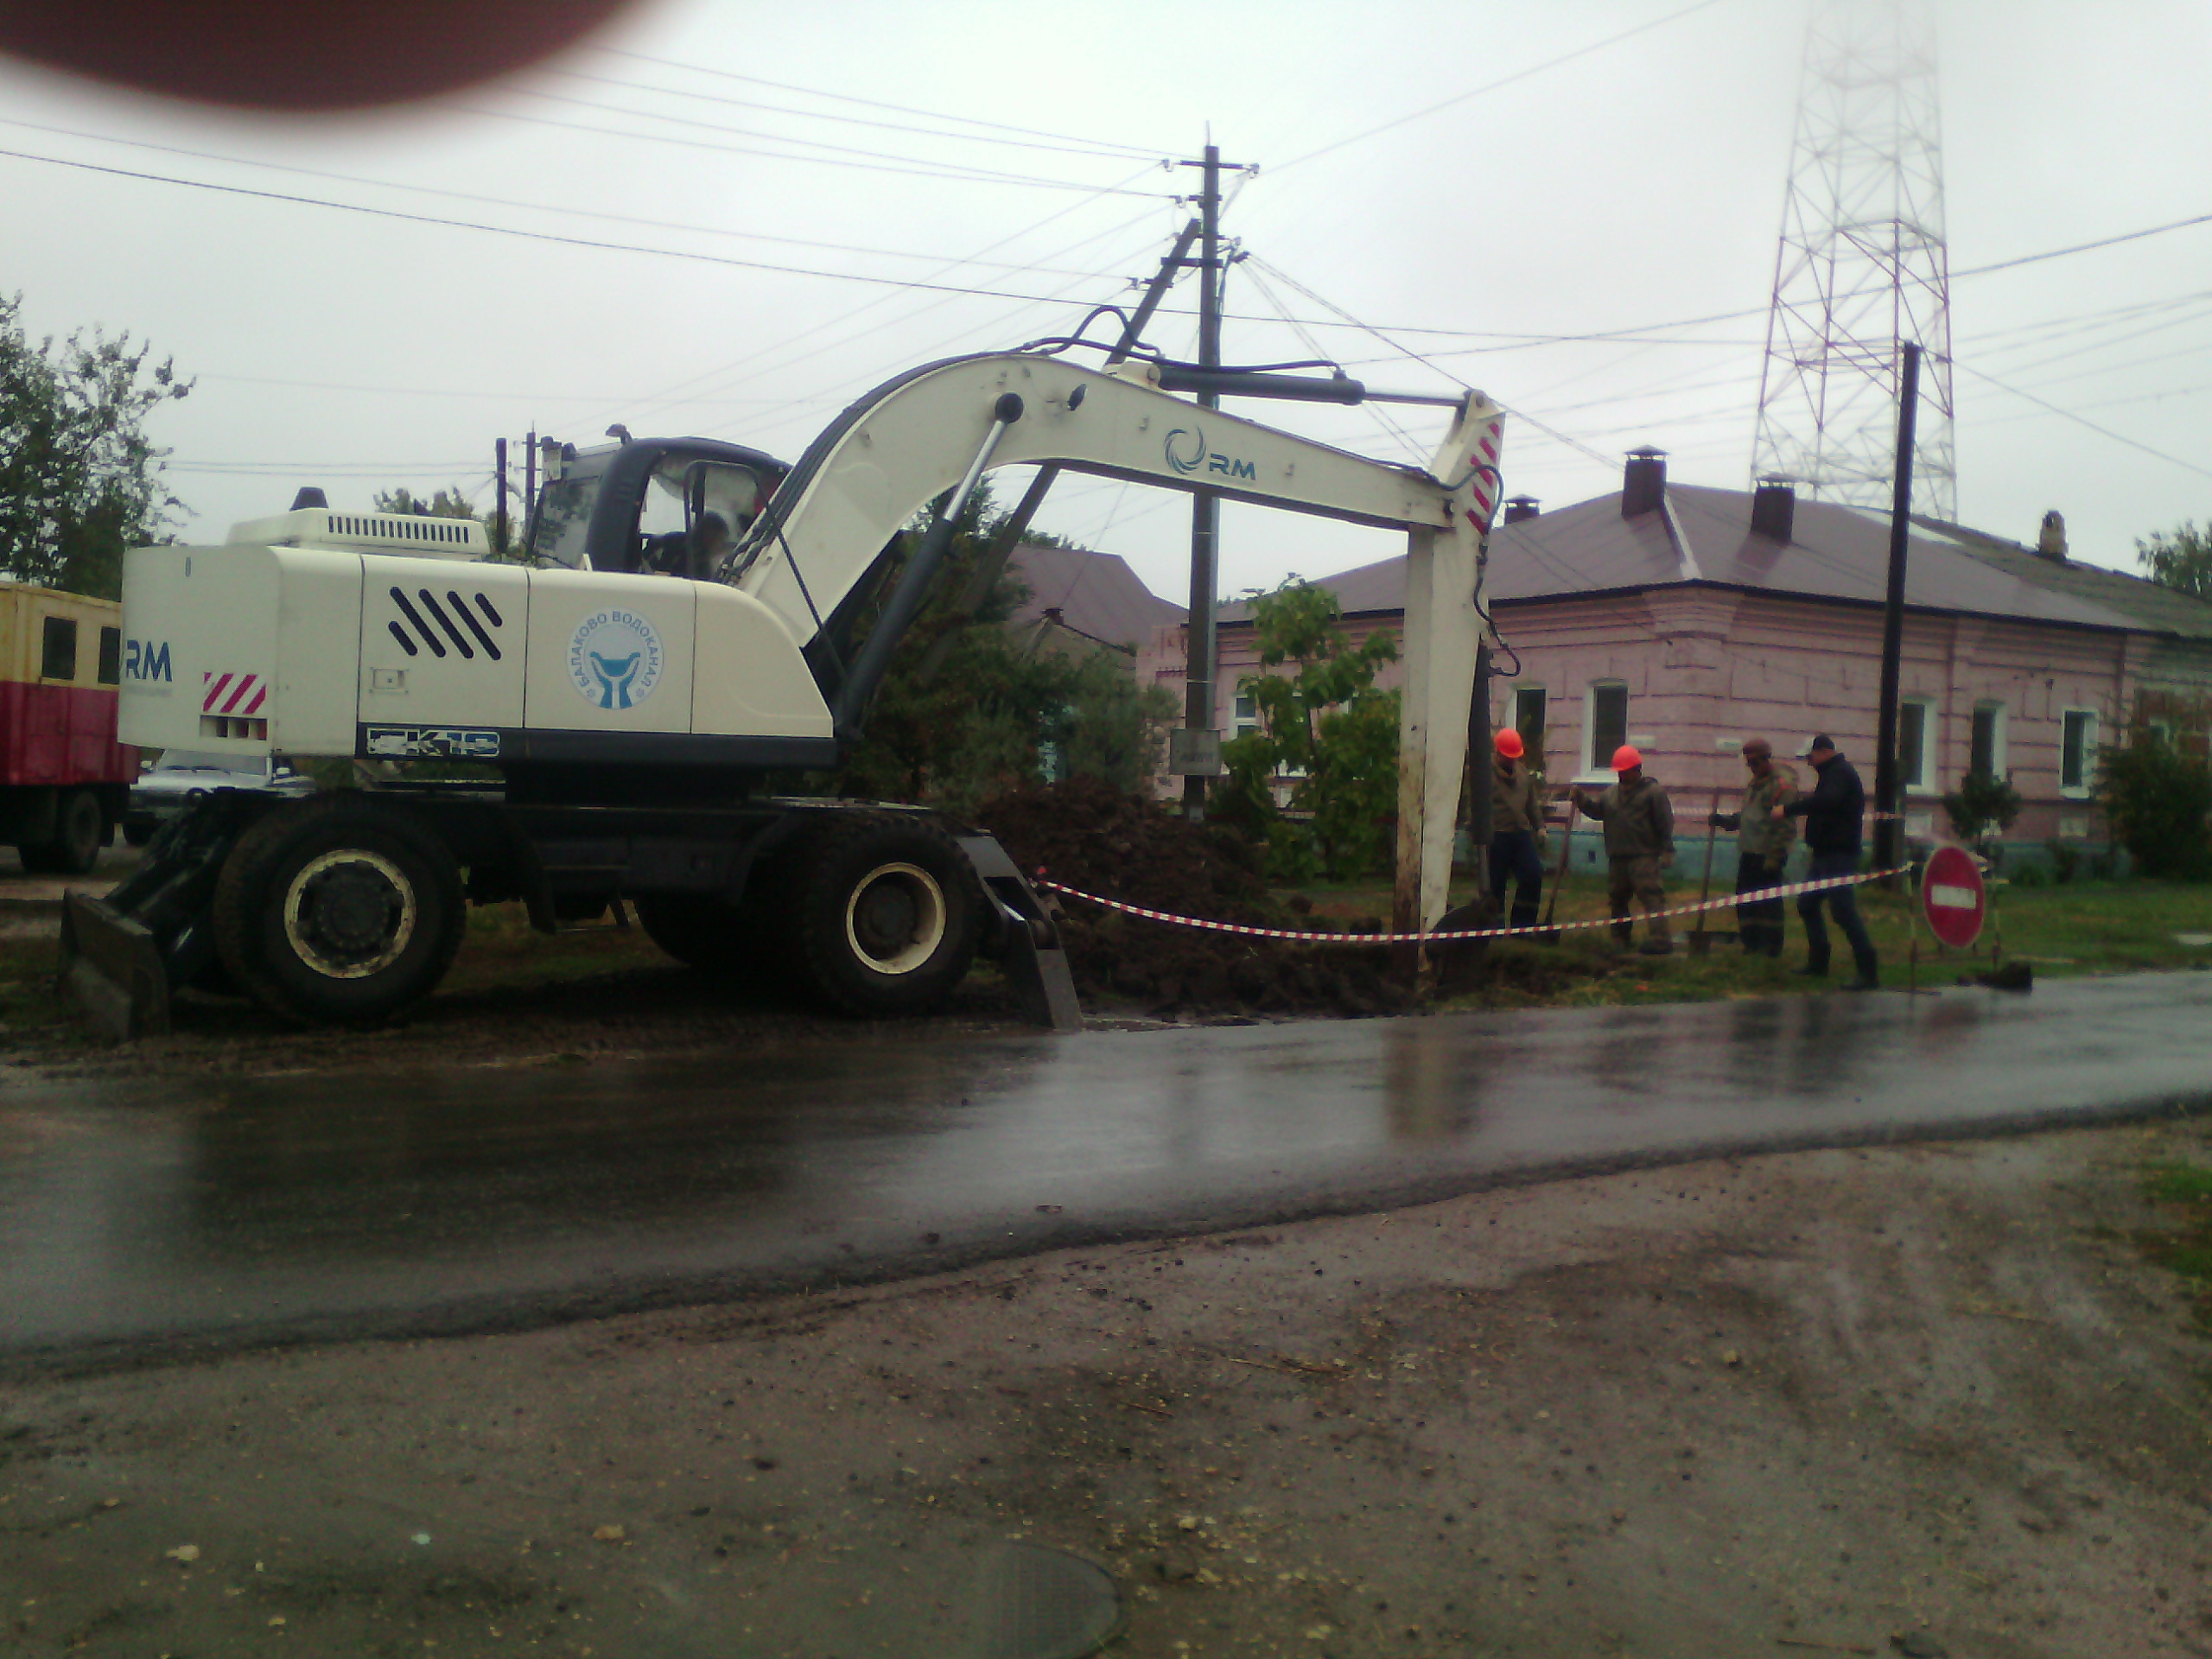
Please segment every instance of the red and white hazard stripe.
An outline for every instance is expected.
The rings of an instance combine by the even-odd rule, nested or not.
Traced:
[[[1490,938],[1616,926],[1628,918],[1603,918],[1525,927],[1498,926],[1481,929],[1376,933],[1314,932],[1261,927],[1192,918],[1151,909],[1093,894],[1049,880],[1039,873],[1033,880],[1055,893],[1148,920],[1211,931],[1313,944],[1371,945]],[[1640,921],[1652,915],[1677,916],[1737,907],[1744,904],[1854,886],[1905,873],[1900,868],[1797,882],[1676,906],[1637,918]]]
[[[258,711],[265,701],[267,686],[263,677],[254,674],[226,673],[219,675],[203,671],[203,713],[249,717]]]

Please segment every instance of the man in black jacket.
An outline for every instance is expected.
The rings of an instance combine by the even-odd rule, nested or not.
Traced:
[[[1808,877],[1817,880],[1856,874],[1860,853],[1866,791],[1855,770],[1840,753],[1830,736],[1814,736],[1806,753],[1819,779],[1812,792],[1774,807],[1775,817],[1803,816],[1805,842],[1811,856]],[[1825,977],[1829,969],[1830,944],[1821,913],[1824,900],[1852,949],[1858,976],[1842,988],[1861,992],[1879,988],[1878,957],[1856,903],[1855,887],[1840,887],[1800,896],[1797,907],[1808,937],[1808,956],[1803,975]]]

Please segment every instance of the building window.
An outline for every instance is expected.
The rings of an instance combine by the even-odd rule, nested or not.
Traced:
[[[1542,772],[1548,702],[1547,693],[1542,687],[1516,687],[1511,695],[1510,725],[1523,739],[1527,761],[1534,770]]]
[[[43,619],[41,677],[46,679],[74,680],[76,669],[77,622],[72,619],[49,615]]]
[[[1240,692],[1233,698],[1233,735],[1242,736],[1258,731],[1260,728],[1255,696]]]
[[[104,626],[100,628],[97,677],[99,683],[112,685],[120,683],[121,651],[122,638],[119,627]]]
[[[2005,708],[2001,702],[1988,702],[1977,703],[1974,708],[1968,773],[1978,777],[2000,779],[2007,777]]]
[[[2163,719],[2152,719],[2146,721],[2146,730],[2152,742],[2166,748],[2176,747],[2176,729],[2172,721]]]
[[[1906,790],[1931,791],[1938,787],[1936,773],[1938,723],[1933,699],[1908,698],[1900,702],[1897,740],[1898,782]]]
[[[2097,715],[2092,710],[2069,709],[2063,711],[2060,773],[2061,791],[2077,798],[2088,796],[2094,787],[2097,736]]]
[[[1588,741],[1585,772],[1594,774],[1610,771],[1614,753],[1627,741],[1629,715],[1629,692],[1626,685],[1619,682],[1592,683],[1586,698]]]

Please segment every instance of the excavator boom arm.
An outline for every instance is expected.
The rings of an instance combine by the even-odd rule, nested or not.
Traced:
[[[1487,623],[1480,592],[1485,538],[1498,499],[1503,412],[1478,392],[1470,392],[1427,473],[1372,460],[1173,397],[1148,381],[1156,372],[1136,361],[1102,372],[1058,358],[996,353],[923,365],[858,399],[815,442],[781,486],[734,564],[739,588],[777,610],[798,639],[813,639],[890,540],[921,508],[980,466],[1043,465],[1184,491],[1211,490],[1223,497],[1409,532],[1395,917],[1400,928],[1433,925],[1444,909],[1479,636]]]

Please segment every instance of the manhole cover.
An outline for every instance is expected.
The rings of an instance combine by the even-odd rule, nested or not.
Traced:
[[[1077,1659],[1094,1651],[1114,1632],[1119,1619],[1119,1599],[1110,1575],[1090,1561],[1057,1549],[1023,1543],[1007,1543],[995,1548],[982,1563],[979,1589],[980,1659]]]

